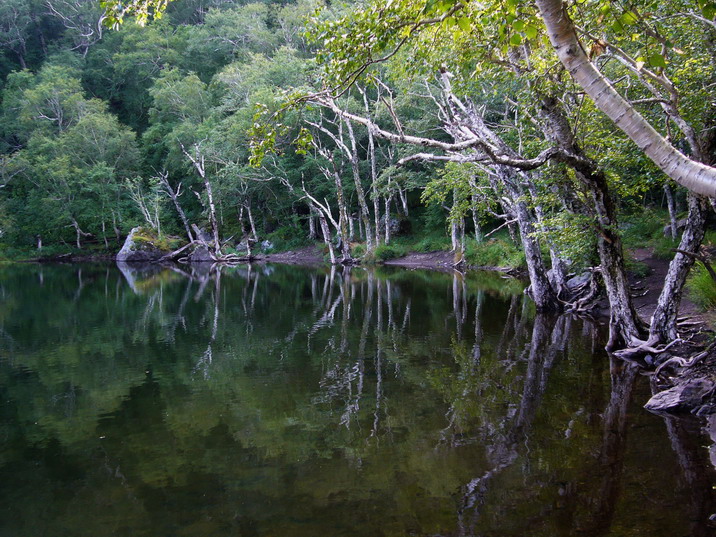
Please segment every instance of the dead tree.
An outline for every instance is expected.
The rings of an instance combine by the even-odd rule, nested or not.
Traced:
[[[184,154],[190,161],[196,170],[203,182],[207,196],[208,203],[209,217],[213,241],[213,250],[215,255],[219,255],[221,246],[219,238],[218,224],[216,216],[216,210],[213,195],[212,186],[206,172],[205,161],[205,157],[201,152],[199,144],[194,144],[193,149],[193,154],[188,151],[183,144],[179,143]]]
[[[176,188],[173,188],[168,179],[168,171],[162,171],[157,176],[162,189],[171,199],[182,222],[189,241],[193,243],[194,239],[189,222],[184,211],[179,202],[179,198],[182,194],[182,184],[180,181]]]

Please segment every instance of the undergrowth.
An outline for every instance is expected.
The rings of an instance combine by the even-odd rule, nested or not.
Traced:
[[[686,286],[689,292],[689,298],[698,306],[704,310],[708,310],[716,308],[716,283],[703,265],[699,263],[693,267],[687,280]]]
[[[465,249],[465,259],[468,264],[484,267],[498,267],[517,268],[525,266],[525,254],[523,250],[510,241],[500,238],[496,238],[485,242],[479,243],[474,240],[467,241]]]

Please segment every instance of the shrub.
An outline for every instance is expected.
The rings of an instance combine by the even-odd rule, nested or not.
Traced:
[[[686,284],[689,291],[689,298],[703,310],[713,309],[716,305],[716,283],[702,264],[698,264],[693,267]]]
[[[675,241],[668,237],[661,235],[653,239],[654,256],[660,259],[670,260],[674,257],[675,253],[673,249],[678,247],[678,241]]]
[[[495,239],[484,243],[477,243],[473,241],[468,242],[465,249],[465,258],[468,263],[472,265],[491,267],[503,267],[516,268],[525,266],[525,255],[523,251],[510,242],[499,239]]]
[[[360,243],[356,244],[354,244],[351,249],[351,255],[355,258],[360,258],[364,256],[366,252],[366,248],[364,244]]]
[[[387,244],[389,245],[382,244],[375,248],[374,253],[375,259],[379,261],[384,261],[396,258],[405,255],[405,250],[401,246],[394,244]]]
[[[622,226],[621,224],[624,245],[630,248],[647,247],[652,246],[653,241],[665,238],[663,234],[663,227],[668,220],[667,215],[662,211],[647,211],[641,214],[636,214],[625,217]]]
[[[450,250],[451,245],[448,239],[444,236],[427,236],[420,240],[414,247],[415,251],[422,252],[429,252],[441,250]]]

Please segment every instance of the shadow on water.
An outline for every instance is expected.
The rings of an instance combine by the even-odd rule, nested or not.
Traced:
[[[168,269],[125,265],[117,267],[24,267],[0,269],[0,535],[369,535],[566,535],[711,535],[714,476],[699,421],[656,417],[640,409],[648,386],[635,367],[608,360],[601,328],[577,317],[536,315],[519,282],[492,274],[448,274],[396,269],[310,269],[264,265],[222,267],[210,265]]]

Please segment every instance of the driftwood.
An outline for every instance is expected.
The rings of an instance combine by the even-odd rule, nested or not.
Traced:
[[[193,241],[176,250],[165,255],[159,259],[159,262],[166,261],[176,260],[180,255],[193,245],[200,244],[199,241]]]
[[[221,254],[220,252],[216,253],[211,251],[205,241],[201,240],[195,240],[178,249],[165,255],[157,261],[159,262],[176,261],[182,263],[186,263],[190,262],[190,258],[186,254],[191,247],[206,246],[213,261],[219,263],[239,263],[248,262],[256,258],[249,252],[249,256],[240,256],[236,254]]]

